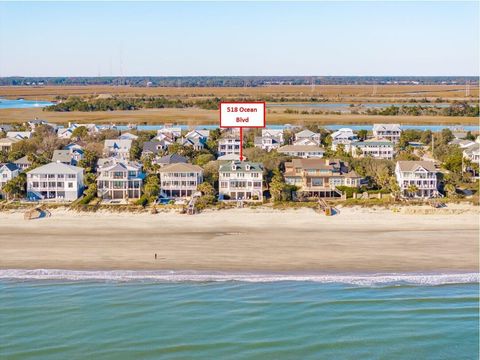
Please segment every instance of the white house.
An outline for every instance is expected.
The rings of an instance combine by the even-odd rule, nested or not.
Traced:
[[[331,147],[333,151],[337,150],[338,145],[343,145],[345,149],[346,152],[350,152],[350,147],[351,143],[358,140],[357,136],[356,135],[351,128],[341,128],[330,135],[332,139],[332,143]]]
[[[389,140],[395,144],[399,142],[402,130],[401,129],[400,124],[374,124],[373,127],[373,136],[377,138],[383,138]]]
[[[161,195],[168,198],[183,198],[190,197],[193,193],[197,191],[197,186],[203,182],[203,169],[199,166],[186,163],[175,163],[166,165],[159,170]]]
[[[157,136],[160,135],[167,135],[167,136],[172,138],[175,139],[181,136],[182,129],[179,127],[167,127],[167,126],[157,130]]]
[[[480,177],[480,173],[479,173],[478,169],[480,165],[480,142],[474,142],[474,143],[467,147],[463,149],[463,159],[468,159],[471,163],[476,164],[476,167],[470,166],[467,165],[469,164],[464,161],[463,162],[463,171],[467,171],[471,173],[476,178]],[[476,141],[480,141],[478,137]]]
[[[111,200],[112,199],[120,199],[124,200],[129,199],[137,199],[141,197],[143,180],[146,176],[142,171],[142,165],[138,163],[115,159],[106,159],[97,170],[97,193],[99,198]]]
[[[185,135],[185,138],[190,139],[196,139],[203,143],[204,143],[208,140],[210,135],[210,131],[209,130],[201,129],[197,129],[189,132]]]
[[[259,163],[236,161],[232,161],[219,166],[219,191],[220,197],[224,200],[263,201],[263,165]]]
[[[27,198],[34,200],[46,200],[50,199],[60,201],[74,201],[81,195],[84,187],[83,178],[84,169],[76,166],[69,165],[54,162],[35,168],[27,173]]]
[[[321,158],[324,156],[325,150],[317,145],[286,145],[279,148],[277,152],[282,153],[293,157],[308,158]]]
[[[428,161],[397,161],[395,169],[395,174],[402,196],[410,197],[425,198],[437,197],[439,194],[437,188],[437,172],[434,165],[434,162]],[[417,190],[414,194],[409,193],[409,187],[413,185],[416,186]]]
[[[18,166],[16,164],[12,163],[7,163],[3,164],[0,164],[0,198],[2,197],[2,193],[1,191],[3,187],[7,182],[16,177],[20,174],[20,170]]]
[[[106,139],[104,145],[104,157],[114,157],[119,159],[128,160],[130,157],[130,151],[132,144],[132,139]]]
[[[224,137],[219,139],[218,142],[218,156],[220,157],[226,155],[239,155],[240,153],[240,140],[238,137],[234,136],[227,136],[229,137]]]
[[[284,142],[284,136],[283,129],[279,130],[269,129],[262,129],[262,133],[261,137],[255,137],[254,142],[255,147],[263,148],[263,150],[270,151],[274,149],[278,149]]]
[[[295,139],[293,144],[296,145],[320,145],[321,141],[321,135],[320,133],[316,133],[307,129],[305,129],[295,134]]]
[[[353,157],[371,157],[381,159],[393,159],[394,153],[394,146],[393,142],[384,139],[380,139],[372,138],[364,141],[352,142],[351,145],[351,152]]]

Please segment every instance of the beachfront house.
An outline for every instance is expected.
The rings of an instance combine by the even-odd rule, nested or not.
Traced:
[[[325,149],[316,145],[286,145],[279,148],[278,152],[294,157],[307,158],[323,158],[325,151]]]
[[[162,167],[159,171],[160,177],[160,192],[162,197],[169,198],[186,198],[192,196],[197,190],[197,186],[203,182],[203,169],[199,166],[186,163],[173,163]]]
[[[232,161],[219,166],[219,188],[220,200],[263,201],[263,165],[259,163],[236,161]]]
[[[395,168],[395,174],[402,196],[406,197],[425,198],[437,197],[439,194],[437,188],[437,172],[433,162],[429,161],[397,161]]]
[[[107,200],[120,200],[137,199],[141,197],[142,190],[142,186],[145,175],[142,171],[142,165],[139,163],[112,158],[105,161],[103,161],[97,170],[97,191],[98,197]]]
[[[394,153],[394,146],[393,142],[385,139],[380,139],[372,138],[363,141],[353,142],[351,144],[351,153],[353,157],[371,157],[379,159],[393,159]]]
[[[27,197],[31,200],[44,200],[67,201],[74,201],[82,194],[84,186],[83,179],[84,169],[76,166],[68,165],[61,163],[53,162],[39,167],[27,172]]]
[[[218,140],[218,155],[219,157],[227,155],[238,155],[239,157],[240,151],[240,138],[234,135],[228,135],[230,136],[223,137]]]
[[[284,142],[284,136],[283,129],[279,130],[267,129],[262,129],[262,133],[261,137],[255,137],[254,142],[254,146],[262,149],[269,152],[274,149],[278,149]]]
[[[320,133],[316,133],[307,129],[305,129],[295,134],[294,143],[292,144],[297,145],[320,145],[321,141],[321,135]]]
[[[358,139],[356,135],[351,128],[341,128],[330,135],[332,139],[331,150],[336,151],[339,145],[342,145],[347,153],[351,151],[351,143],[357,141],[358,141]]]
[[[130,151],[132,144],[132,139],[107,139],[104,143],[104,157],[113,157],[119,159],[125,160],[129,160],[130,156]]]
[[[471,173],[475,178],[480,178],[479,166],[480,168],[480,141],[478,136],[476,141],[471,144],[463,149],[463,171]]]
[[[9,181],[18,176],[21,172],[17,165],[13,163],[6,163],[4,164],[0,164],[0,198],[4,197],[2,190],[3,186]]]
[[[349,168],[349,164],[337,159],[323,159],[294,159],[290,162],[285,163],[285,171],[284,175],[285,181],[288,184],[297,186],[296,196],[309,198],[314,197],[326,198],[342,196],[342,192],[336,188],[339,186],[360,187],[361,177]]]
[[[400,141],[401,132],[402,132],[401,128],[399,124],[374,124],[373,127],[373,136],[377,138],[383,138],[388,140],[396,144]]]

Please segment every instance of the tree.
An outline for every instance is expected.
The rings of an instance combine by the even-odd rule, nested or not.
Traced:
[[[390,192],[394,195],[395,199],[399,197],[401,193],[401,189],[394,175],[389,179],[389,188]]]
[[[142,148],[138,140],[134,140],[131,146],[129,155],[131,160],[139,160],[141,156],[142,150]]]
[[[270,194],[271,194],[273,201],[281,201],[283,198],[283,194],[286,188],[286,186],[282,173],[278,170],[280,169],[274,169],[273,172],[273,176],[271,181],[269,185]]]
[[[444,168],[452,172],[457,174],[461,174],[462,170],[463,154],[461,149],[457,146],[449,146],[450,150],[447,154],[444,160],[443,165]]]
[[[415,184],[411,184],[407,187],[407,191],[411,197],[414,197],[418,190],[418,188]]]
[[[197,190],[199,191],[204,195],[214,196],[216,192],[214,187],[209,183],[207,182],[203,182],[197,186]]]
[[[451,130],[447,128],[443,128],[441,132],[441,143],[445,144],[445,145],[452,141],[454,138],[454,136]]]
[[[367,130],[363,129],[362,129],[357,132],[357,134],[358,138],[362,140],[365,140],[367,138],[368,132]]]
[[[88,129],[84,126],[79,126],[73,130],[71,137],[77,139],[84,139],[88,137],[89,133],[88,134]]]
[[[96,152],[86,149],[84,152],[83,158],[78,162],[78,166],[84,168],[86,173],[93,173],[95,169],[98,159],[98,155]]]
[[[465,138],[467,140],[475,141],[476,138],[475,137],[472,133],[471,131],[468,131]]]
[[[148,175],[146,181],[144,188],[144,194],[146,198],[147,198],[149,202],[154,201],[158,196],[160,192],[160,188],[159,179],[156,175]]]
[[[446,184],[444,188],[446,193],[448,197],[455,197],[456,195],[456,189],[454,185],[449,183],[450,184]]]
[[[201,153],[197,155],[194,160],[194,164],[195,164],[202,167],[211,161],[215,160],[215,157],[210,153]]]
[[[26,190],[26,175],[25,173],[21,173],[16,177],[10,180],[3,186],[2,191],[6,194],[9,199],[12,198],[20,198],[25,196]]]

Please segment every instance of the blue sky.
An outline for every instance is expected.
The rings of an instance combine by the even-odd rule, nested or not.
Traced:
[[[479,75],[479,2],[316,2],[298,3],[248,2],[240,3],[214,2],[202,3],[176,2],[120,2],[50,3],[0,2],[0,76],[64,76],[155,75],[159,76],[190,75]]]

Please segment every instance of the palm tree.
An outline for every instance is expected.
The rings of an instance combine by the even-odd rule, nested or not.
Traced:
[[[410,184],[407,189],[408,194],[412,197],[414,197],[418,190],[419,190],[417,186],[414,184]]]
[[[454,185],[452,184],[446,184],[445,187],[445,191],[449,197],[453,197],[456,193],[456,189]]]

